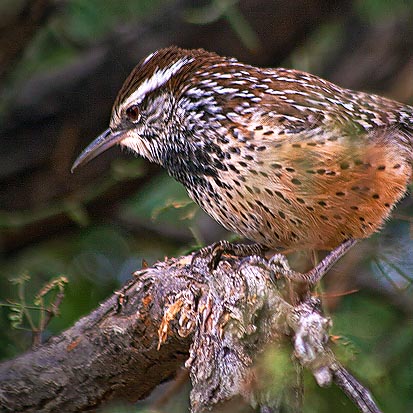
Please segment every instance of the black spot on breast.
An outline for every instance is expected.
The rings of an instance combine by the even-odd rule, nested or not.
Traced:
[[[238,174],[240,173],[238,169],[231,163],[229,163],[228,166],[228,168],[232,170],[234,172]]]
[[[274,194],[272,190],[268,188],[265,188],[265,190],[269,195],[273,196]]]
[[[290,205],[291,204],[290,200],[283,195],[280,191],[274,191],[275,195],[276,195],[280,198],[285,202]]]
[[[228,185],[230,184],[224,182],[218,178],[214,178],[214,182],[217,183],[215,184],[221,188],[230,189],[232,189],[231,185]]]
[[[250,213],[248,213],[249,218],[253,221],[256,222],[258,222],[258,220],[256,216]]]
[[[228,144],[230,141],[228,137],[226,136],[219,136],[218,139],[219,142],[224,144]]]
[[[259,200],[256,200],[256,202],[262,209],[268,213],[271,213],[270,209]]]
[[[227,171],[228,169],[226,165],[222,162],[217,159],[215,159],[213,165],[214,163],[214,167],[218,169],[223,171]]]
[[[231,202],[229,203],[234,212],[238,212],[238,207],[233,203]]]
[[[265,238],[266,240],[266,238],[265,234],[261,231],[258,231],[258,232],[264,240]]]

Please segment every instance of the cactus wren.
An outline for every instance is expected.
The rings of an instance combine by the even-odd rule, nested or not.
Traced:
[[[304,249],[331,250],[346,242],[350,245],[357,239],[366,238],[379,229],[395,204],[403,197],[412,174],[413,146],[413,107],[374,95],[345,89],[313,75],[296,70],[284,69],[257,68],[204,50],[184,50],[174,46],[154,52],[138,64],[123,84],[114,104],[109,128],[85,149],[73,165],[73,169],[93,158],[115,144],[119,144],[164,167],[169,174],[185,186],[190,197],[225,228],[272,249],[300,250]]]

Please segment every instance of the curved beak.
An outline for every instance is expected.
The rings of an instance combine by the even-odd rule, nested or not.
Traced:
[[[100,154],[121,141],[123,138],[124,132],[113,133],[109,127],[90,144],[85,148],[75,161],[71,169],[71,173],[78,167],[87,163],[96,157]]]

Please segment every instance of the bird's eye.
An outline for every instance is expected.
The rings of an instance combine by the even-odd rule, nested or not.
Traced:
[[[126,109],[126,115],[129,121],[134,122],[136,122],[139,118],[140,114],[140,110],[138,106],[139,105],[132,105]]]

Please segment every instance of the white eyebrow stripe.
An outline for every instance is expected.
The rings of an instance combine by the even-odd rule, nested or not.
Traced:
[[[158,53],[158,51],[156,51],[152,53],[147,56],[143,62],[143,65],[145,65],[152,57]]]
[[[153,91],[166,83],[184,66],[194,60],[193,58],[184,58],[180,59],[170,66],[163,69],[159,70],[159,68],[154,72],[152,76],[144,81],[135,92],[134,92],[124,101],[124,105],[127,106],[132,103],[140,103],[145,97],[145,95]]]

